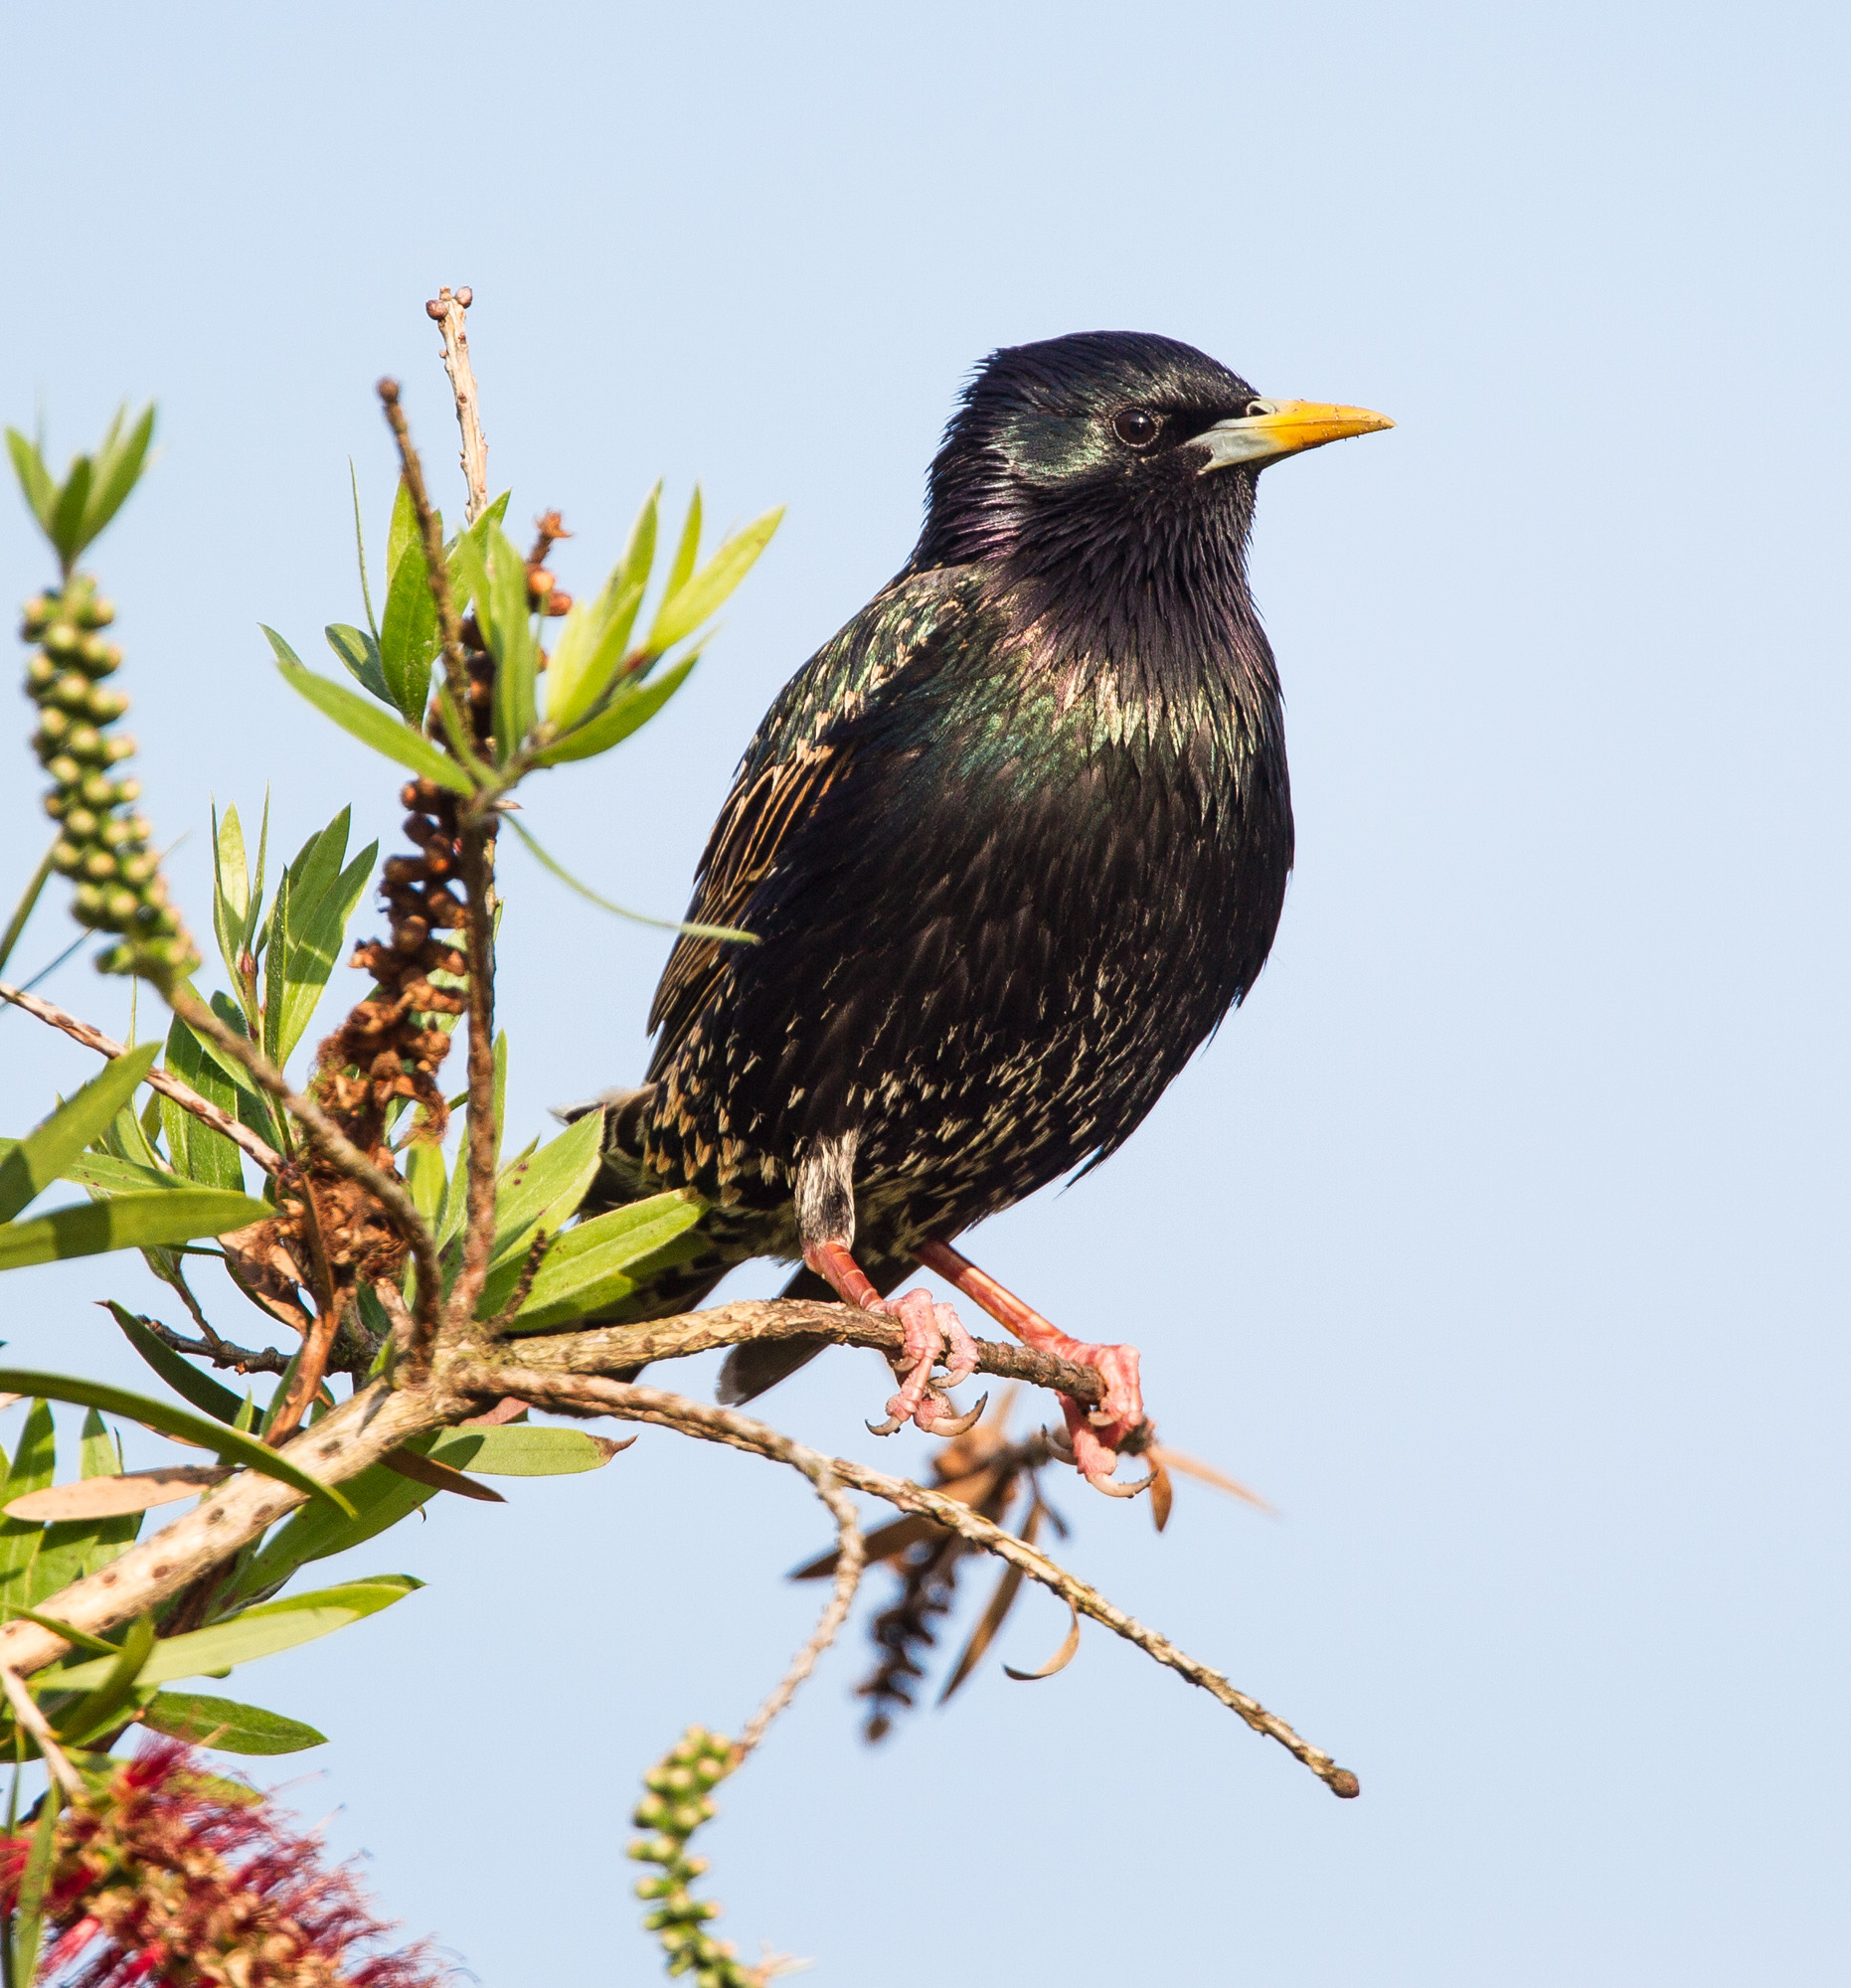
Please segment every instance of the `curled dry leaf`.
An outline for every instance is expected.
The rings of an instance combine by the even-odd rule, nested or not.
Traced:
[[[1081,1633],[1079,1612],[1070,1601],[1071,1623],[1070,1630],[1061,1647],[1047,1663],[1035,1671],[1023,1672],[1005,1664],[1002,1668],[1009,1678],[1016,1681],[1037,1681],[1051,1677],[1066,1667],[1072,1660],[1079,1648]]]
[[[20,1496],[4,1507],[6,1518],[31,1522],[87,1520],[131,1514],[191,1496],[229,1478],[234,1473],[229,1466],[169,1466],[131,1474],[93,1478]]]

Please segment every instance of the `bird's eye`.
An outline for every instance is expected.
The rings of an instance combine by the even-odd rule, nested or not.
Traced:
[[[1140,449],[1148,447],[1157,437],[1160,427],[1159,419],[1145,409],[1133,408],[1120,412],[1112,420],[1112,429],[1117,438],[1128,447]]]

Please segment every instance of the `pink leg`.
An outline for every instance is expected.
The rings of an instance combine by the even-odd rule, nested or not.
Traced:
[[[1146,1419],[1142,1404],[1138,1352],[1133,1346],[1082,1343],[1063,1332],[945,1242],[931,1241],[918,1250],[919,1259],[972,1299],[1024,1343],[1077,1364],[1094,1366],[1104,1383],[1104,1398],[1095,1409],[1065,1396],[1059,1397],[1078,1467],[1091,1483],[1112,1495],[1129,1496],[1146,1485],[1119,1485],[1112,1479],[1119,1446]]]
[[[976,1368],[976,1347],[951,1306],[935,1303],[925,1289],[915,1289],[891,1301],[882,1297],[859,1267],[846,1243],[826,1242],[805,1246],[805,1263],[830,1283],[844,1301],[879,1316],[897,1319],[903,1327],[902,1359],[908,1372],[902,1386],[887,1404],[887,1421],[869,1425],[874,1434],[892,1434],[910,1420],[927,1433],[948,1437],[963,1433],[982,1410],[983,1403],[963,1416],[951,1415],[942,1392],[965,1381]],[[947,1372],[934,1387],[932,1371],[942,1358]]]

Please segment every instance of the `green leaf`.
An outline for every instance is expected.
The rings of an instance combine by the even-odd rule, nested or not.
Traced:
[[[431,1459],[471,1473],[522,1477],[580,1473],[600,1468],[625,1444],[580,1431],[537,1424],[451,1429],[439,1434],[428,1451]]]
[[[694,1251],[698,1239],[676,1247],[706,1212],[702,1201],[684,1191],[670,1191],[596,1217],[561,1235],[543,1262],[527,1300],[509,1329],[517,1334],[545,1330],[588,1315],[629,1295],[648,1275]]]
[[[80,1747],[107,1733],[119,1720],[135,1696],[139,1675],[155,1644],[155,1625],[151,1615],[143,1613],[129,1627],[116,1656],[102,1660],[107,1666],[103,1679],[74,1705],[61,1709],[52,1723],[62,1741]]]
[[[447,1183],[447,1169],[441,1148],[424,1139],[412,1144],[406,1155],[407,1188],[426,1225],[433,1223],[441,1207]]]
[[[84,1152],[66,1168],[61,1179],[94,1189],[106,1195],[155,1191],[166,1192],[182,1187],[185,1183],[173,1174],[118,1159],[107,1153]]]
[[[591,718],[534,755],[535,765],[551,765],[594,756],[615,746],[651,719],[679,688],[701,656],[698,649],[649,679],[634,678]]]
[[[162,1122],[168,1150],[177,1171],[199,1186],[242,1195],[245,1185],[240,1151],[229,1138],[162,1095]],[[237,1089],[194,1033],[177,1015],[170,1028],[166,1049],[166,1069],[228,1114],[236,1115]]]
[[[236,805],[229,805],[223,824],[219,820],[215,803],[213,810],[214,882],[213,912],[215,935],[233,985],[242,991],[244,983],[239,963],[250,913],[250,884],[248,858]]]
[[[329,1500],[350,1518],[354,1510],[342,1494],[262,1443],[215,1421],[130,1391],[81,1378],[0,1368],[0,1390],[88,1407],[119,1415],[211,1451],[228,1463],[243,1465],[319,1498]]]
[[[266,928],[267,936],[264,948],[262,1021],[264,1054],[272,1065],[280,1064],[278,1049],[284,1004],[282,990],[287,967],[289,949],[287,935],[292,912],[289,877],[286,872],[278,881]]]
[[[160,1341],[136,1315],[114,1301],[101,1301],[137,1353],[183,1399],[223,1423],[233,1423],[242,1406],[242,1399]]]
[[[49,536],[58,493],[57,484],[46,467],[39,447],[20,432],[10,427],[6,431],[6,440],[16,476],[29,508],[43,531]]]
[[[547,672],[547,721],[552,734],[565,732],[589,716],[609,689],[623,663],[628,636],[643,589],[641,583],[622,583],[619,570],[614,573],[594,602],[576,601],[567,616]]]
[[[495,1237],[490,1262],[519,1251],[522,1255],[536,1226],[556,1233],[572,1217],[598,1172],[603,1114],[592,1110],[574,1122],[563,1134],[502,1170],[498,1181]]]
[[[232,1598],[240,1600],[263,1594],[280,1586],[301,1565],[355,1548],[402,1521],[435,1494],[432,1488],[417,1483],[378,1463],[343,1484],[356,1512],[351,1519],[318,1502],[299,1509],[282,1525],[273,1531],[236,1578]],[[415,1438],[406,1447],[421,1450],[430,1438]]]
[[[334,653],[364,689],[385,704],[395,705],[385,674],[379,643],[373,634],[347,624],[329,624],[324,629],[324,636]]]
[[[100,1570],[120,1555],[137,1536],[144,1515],[137,1513],[86,1520],[70,1520],[48,1524],[26,1586],[26,1601],[32,1606],[78,1579]],[[80,1470],[82,1479],[120,1475],[119,1455],[114,1441],[93,1408],[86,1414],[80,1441]]]
[[[91,478],[91,463],[87,457],[80,456],[74,459],[56,504],[48,534],[66,569],[74,565],[83,547],[83,519],[89,497]]]
[[[307,1725],[264,1710],[215,1696],[157,1692],[142,1713],[141,1723],[154,1731],[215,1749],[247,1755],[274,1755],[302,1750],[326,1742],[326,1736]]]
[[[15,1455],[0,1493],[0,1510],[15,1499],[48,1488],[54,1480],[56,1463],[56,1432],[51,1408],[44,1400],[36,1400],[28,1412]],[[0,1517],[0,1613],[17,1613],[29,1590],[31,1571],[44,1537],[44,1527],[36,1522]]]
[[[312,1640],[386,1608],[424,1584],[406,1574],[375,1576],[258,1605],[209,1627],[158,1641],[140,1676],[140,1683],[153,1684],[220,1671]],[[107,1660],[95,1659],[47,1677],[61,1688],[97,1684],[108,1667]]]
[[[45,1894],[54,1861],[57,1822],[62,1798],[62,1786],[54,1779],[48,1782],[22,1875],[12,1915],[12,1940],[9,1952],[12,1982],[19,1988],[29,1988],[37,1976],[43,1929]]]
[[[495,741],[498,758],[505,763],[534,728],[537,651],[533,634],[525,561],[505,534],[491,524],[481,536],[485,589],[476,599],[476,615],[495,660]]]
[[[699,573],[677,587],[671,580],[671,588],[659,607],[645,646],[657,654],[693,633],[736,589],[772,536],[783,514],[783,507],[777,507],[759,517],[724,543]]]
[[[69,1165],[107,1128],[151,1068],[159,1047],[149,1043],[114,1060],[6,1154],[0,1165],[0,1222],[10,1222],[15,1215],[64,1172]]]
[[[105,1201],[59,1209],[41,1217],[0,1226],[0,1271],[129,1247],[149,1247],[220,1236],[271,1217],[275,1211],[268,1204],[243,1196],[206,1189],[185,1188],[161,1192],[113,1196]]]
[[[430,590],[424,547],[408,486],[401,480],[395,502],[389,541],[388,592],[377,647],[388,700],[414,725],[421,724],[428,698],[431,669],[440,644],[435,605]]]
[[[368,625],[377,643],[378,625],[372,604],[361,509],[356,472],[350,456],[350,482],[353,504],[357,562],[364,606],[368,619]]]
[[[346,927],[366,892],[379,846],[375,842],[353,860],[324,893],[311,914],[303,916],[291,890],[291,918],[300,931],[299,939],[292,935],[282,985],[283,1008],[277,1033],[280,1063],[287,1060],[311,1020],[318,1002],[344,947]]]
[[[603,898],[589,888],[551,857],[516,817],[503,817],[543,866],[577,893],[605,911],[639,923],[684,934],[733,942],[757,943],[756,935],[738,928],[658,918],[631,911]]]
[[[664,602],[670,600],[687,584],[696,563],[703,521],[703,508],[701,492],[698,483],[693,489],[689,508],[682,533],[665,581]]]
[[[462,768],[422,735],[342,686],[313,674],[292,658],[284,659],[282,640],[266,627],[264,631],[278,651],[278,669],[291,687],[344,730],[390,759],[438,784],[465,795],[474,791]]]
[[[53,872],[53,853],[59,845],[56,839],[41,860],[33,876],[29,881],[0,938],[0,972],[4,968],[25,928]]]
[[[100,535],[137,483],[145,463],[155,421],[155,407],[150,403],[132,428],[125,433],[121,427],[126,417],[126,406],[118,412],[92,463],[89,492],[84,510],[77,553]]]

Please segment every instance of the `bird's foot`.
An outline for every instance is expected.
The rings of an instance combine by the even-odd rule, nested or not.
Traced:
[[[934,1302],[927,1291],[918,1288],[892,1300],[882,1297],[854,1260],[847,1243],[824,1242],[805,1246],[805,1262],[834,1288],[844,1301],[875,1315],[900,1321],[904,1333],[899,1365],[906,1371],[902,1387],[888,1402],[885,1421],[867,1424],[873,1434],[890,1435],[910,1421],[927,1433],[947,1438],[964,1433],[983,1412],[987,1396],[961,1417],[952,1410],[944,1395],[976,1370],[977,1348],[951,1306]],[[932,1370],[942,1361],[947,1372],[934,1383]]]
[[[910,1420],[926,1432],[946,1438],[965,1432],[983,1411],[984,1400],[961,1417],[952,1410],[943,1394],[976,1371],[976,1347],[952,1306],[935,1302],[924,1288],[909,1291],[896,1300],[881,1300],[867,1309],[900,1320],[904,1334],[901,1362],[906,1374],[900,1390],[888,1401],[885,1421],[867,1424],[873,1434],[893,1434]],[[946,1370],[941,1380],[933,1382],[933,1368],[942,1361]]]
[[[946,1243],[931,1241],[919,1248],[920,1260],[955,1285],[1030,1347],[1075,1364],[1092,1366],[1098,1372],[1105,1392],[1096,1408],[1061,1394],[1060,1401],[1074,1462],[1088,1482],[1108,1495],[1129,1498],[1151,1486],[1155,1473],[1133,1483],[1119,1483],[1113,1474],[1119,1453],[1136,1430],[1146,1427],[1136,1347],[1093,1344],[1073,1339]]]

